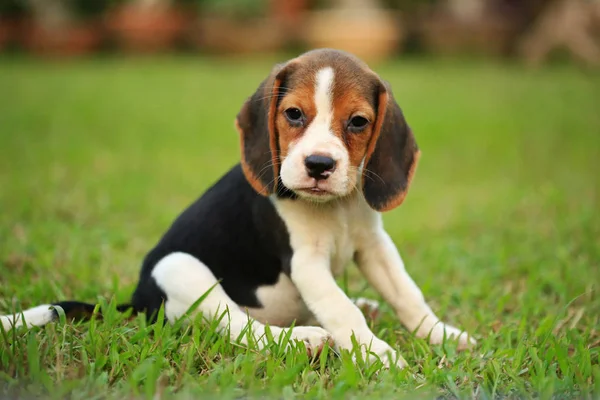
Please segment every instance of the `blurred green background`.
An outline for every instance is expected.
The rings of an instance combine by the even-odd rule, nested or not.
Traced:
[[[386,226],[403,255],[408,269],[433,307],[444,318],[472,332],[481,343],[473,352],[460,356],[446,349],[429,349],[402,330],[387,307],[376,331],[400,350],[412,366],[407,375],[349,378],[352,369],[334,361],[313,383],[309,361],[291,376],[283,365],[271,376],[256,369],[251,376],[216,359],[202,367],[173,360],[178,350],[138,352],[116,342],[138,330],[136,321],[99,325],[97,334],[106,340],[106,349],[93,345],[84,326],[2,335],[0,381],[2,393],[48,394],[48,386],[62,393],[121,397],[138,394],[140,367],[147,358],[167,360],[156,365],[157,373],[165,373],[168,391],[180,383],[178,376],[191,377],[184,392],[196,395],[235,387],[247,394],[330,396],[397,396],[424,387],[439,395],[532,394],[573,396],[599,394],[599,370],[600,182],[600,77],[593,61],[568,50],[566,57],[548,58],[549,64],[520,55],[516,38],[506,52],[480,53],[472,42],[441,52],[416,39],[418,28],[406,28],[408,40],[387,39],[376,53],[354,47],[392,87],[422,150],[422,159],[405,204],[384,216]],[[13,35],[0,59],[0,308],[4,312],[71,297],[91,302],[99,298],[127,301],[136,283],[140,262],[178,213],[239,160],[239,137],[232,123],[240,107],[276,63],[291,57],[312,43],[294,38],[280,47],[247,50],[205,43],[195,50],[184,44],[123,46],[113,39],[90,53],[57,51],[57,47],[31,47]],[[352,269],[341,284],[352,295],[377,296]],[[102,352],[128,354],[130,362],[119,369],[106,365],[96,370]],[[411,4],[410,15],[453,15],[447,11],[430,11],[438,3],[428,2],[426,11]],[[532,8],[529,27],[547,9],[542,3],[526,4]],[[225,361],[238,360],[239,349],[231,347],[221,356]],[[67,356],[59,362],[61,352],[54,340],[72,344]],[[236,381],[226,383],[209,380],[224,371]],[[463,22],[471,36],[478,24]],[[149,374],[149,397],[157,390]],[[265,361],[250,355],[250,366]],[[520,60],[539,61],[537,69]],[[39,364],[31,364],[32,354],[38,354]],[[490,49],[487,38],[479,49]],[[201,347],[193,353],[206,357]]]

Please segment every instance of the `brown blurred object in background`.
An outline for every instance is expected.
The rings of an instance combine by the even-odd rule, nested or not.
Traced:
[[[196,0],[198,13],[190,32],[190,42],[196,49],[221,54],[255,54],[270,53],[280,51],[287,43],[286,24],[297,21],[289,15],[297,11],[296,6],[302,7],[302,2],[291,1],[287,4],[291,6],[289,9],[281,6],[282,1],[274,0]]]
[[[36,54],[51,56],[70,56],[90,53],[96,50],[101,46],[104,36],[102,25],[95,17],[98,13],[103,12],[109,0],[72,0],[68,2],[61,0],[23,0],[30,10],[30,17],[22,20],[20,24],[20,40],[23,46]]]
[[[519,52],[530,65],[538,66],[547,60],[553,51],[557,49],[564,49],[575,59],[588,66],[600,67],[600,49],[593,32],[600,26],[600,0],[556,0],[544,10],[519,45]]]
[[[512,7],[508,2],[489,0],[446,0],[438,3],[437,7],[433,8],[422,21],[420,28],[420,32],[425,50],[433,53],[449,55],[472,54],[491,56],[505,56],[510,53],[512,44],[519,33],[522,17],[518,8]]]
[[[167,0],[133,0],[122,2],[108,12],[105,20],[106,26],[112,37],[120,48],[128,52],[137,53],[155,53],[173,48],[182,38],[190,18],[176,2]]]
[[[23,24],[27,16],[27,9],[22,0],[0,0],[0,52],[8,47],[19,44],[18,42],[22,35],[22,30]]]
[[[133,54],[180,51],[205,52],[222,55],[261,55],[286,51],[297,53],[313,48],[329,47],[347,50],[370,63],[382,61],[410,52],[423,54],[460,56],[471,55],[501,58],[519,56],[533,66],[550,61],[555,49],[564,48],[571,57],[590,66],[600,66],[600,49],[593,39],[593,29],[600,28],[600,0],[0,0],[0,50],[20,48],[37,55],[47,56],[84,55],[103,49],[111,49]],[[117,46],[104,46],[112,42]]]
[[[0,3],[0,51],[11,45],[20,36],[19,32],[22,21],[26,15],[26,9],[20,0],[2,0]]]
[[[317,48],[324,47],[341,49],[352,53],[368,62],[377,62],[389,58],[398,52],[404,36],[401,20],[397,12],[383,8],[379,0],[330,0],[328,8],[310,12],[306,17],[305,34],[304,38],[310,48]]]
[[[10,42],[12,37],[12,33],[13,31],[9,26],[10,22],[7,20],[0,19],[0,51],[6,47]]]

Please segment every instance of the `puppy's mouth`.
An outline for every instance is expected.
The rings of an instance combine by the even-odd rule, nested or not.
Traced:
[[[338,194],[327,187],[324,182],[315,181],[312,185],[308,186],[303,186],[292,189],[295,192],[302,197],[314,199],[327,200],[338,196]]]
[[[314,186],[316,187],[301,188],[295,189],[296,192],[300,192],[308,194],[312,196],[323,196],[330,195],[328,196],[334,195],[333,193],[327,190]]]

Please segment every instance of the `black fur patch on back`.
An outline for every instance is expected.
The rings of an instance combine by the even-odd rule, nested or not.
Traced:
[[[155,311],[167,298],[157,285],[151,275],[153,269],[160,260],[174,252],[186,253],[198,259],[210,269],[231,299],[241,306],[254,307],[262,307],[256,296],[256,289],[263,285],[272,285],[277,282],[281,273],[289,273],[292,252],[289,241],[289,236],[286,226],[277,213],[271,199],[260,195],[249,185],[239,164],[234,167],[203,195],[186,209],[175,221],[156,246],[146,257],[143,264],[139,284],[133,296],[132,303],[136,310]],[[199,297],[204,293],[198,293]]]

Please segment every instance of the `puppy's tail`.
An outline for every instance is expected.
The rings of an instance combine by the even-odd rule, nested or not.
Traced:
[[[36,326],[42,326],[59,319],[59,314],[56,308],[62,308],[67,319],[87,320],[91,318],[97,305],[75,301],[64,301],[51,304],[47,304],[38,306],[25,310],[20,313],[12,315],[0,316],[0,321],[5,331],[25,325],[29,328]],[[128,304],[117,305],[117,311],[124,312],[134,307]]]

